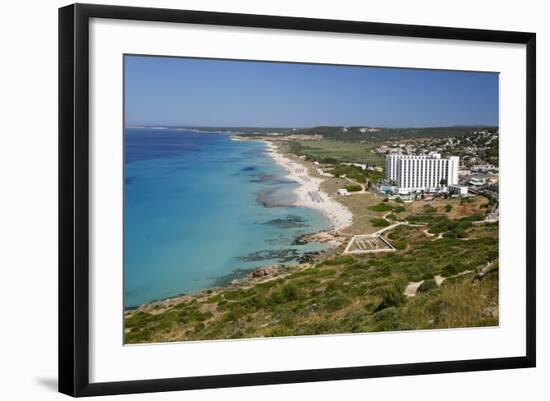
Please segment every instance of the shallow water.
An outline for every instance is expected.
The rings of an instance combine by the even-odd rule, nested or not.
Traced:
[[[303,253],[324,249],[322,244],[292,245],[298,236],[330,228],[325,216],[312,209],[290,206],[294,196],[292,191],[296,184],[285,178],[285,172],[265,153],[265,144],[249,141],[232,141],[227,134],[210,134],[182,131],[139,129],[125,129],[124,266],[124,303],[127,308],[159,299],[193,292],[219,284],[238,276],[255,267],[279,263],[293,264]]]

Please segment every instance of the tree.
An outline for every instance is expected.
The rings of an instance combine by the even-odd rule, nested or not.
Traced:
[[[444,178],[443,177],[440,181],[440,185],[443,187],[447,185],[447,180]]]

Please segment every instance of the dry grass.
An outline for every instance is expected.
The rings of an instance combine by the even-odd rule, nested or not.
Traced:
[[[499,324],[498,309],[498,284],[493,277],[478,281],[469,277],[453,284],[445,284],[439,289],[437,294],[420,295],[403,311],[402,316],[412,328],[420,329],[433,328],[458,328],[495,326]],[[495,315],[488,312],[492,310],[496,311]]]
[[[327,178],[321,185],[321,190],[327,193],[347,208],[353,215],[353,224],[341,232],[344,234],[354,235],[359,234],[369,234],[377,231],[381,228],[373,226],[370,220],[375,217],[381,217],[387,214],[387,212],[376,212],[368,209],[369,207],[379,204],[384,198],[371,192],[360,193],[349,196],[340,196],[334,195],[338,188],[342,188],[350,182],[340,178]]]
[[[423,213],[426,205],[430,206],[437,209],[437,213],[445,214],[450,219],[458,219],[487,211],[480,206],[487,203],[487,199],[481,196],[475,196],[466,201],[459,198],[449,199],[436,199],[432,201],[427,201],[421,200],[403,204],[408,213]],[[447,213],[445,209],[447,205],[451,205],[452,209]]]

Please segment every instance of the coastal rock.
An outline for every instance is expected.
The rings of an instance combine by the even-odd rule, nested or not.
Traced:
[[[304,263],[310,263],[314,261],[320,254],[320,252],[316,251],[312,251],[314,252],[307,252],[298,259],[299,263],[303,264]]]
[[[304,235],[304,236],[299,237],[295,239],[292,243],[292,245],[305,245],[309,242],[308,237],[308,235]]]
[[[307,234],[297,238],[294,240],[293,244],[298,245],[303,245],[312,242],[326,243],[333,242],[338,242],[338,236],[331,232],[321,231],[323,232],[319,232],[311,234]]]
[[[260,278],[272,275],[278,270],[273,267],[261,267],[251,272],[249,275],[254,278]]]

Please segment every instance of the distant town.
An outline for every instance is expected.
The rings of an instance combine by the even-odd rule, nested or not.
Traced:
[[[368,172],[384,173],[383,178],[372,173],[368,184],[370,188],[384,194],[386,199],[417,200],[421,199],[429,201],[437,197],[464,197],[481,194],[498,202],[499,186],[498,147],[498,128],[454,127],[403,129],[360,127],[321,127],[316,134],[316,128],[306,129],[292,129],[281,132],[259,132],[245,135],[265,135],[271,139],[284,142],[295,142],[288,148],[303,159],[315,159],[312,154],[300,155],[300,148],[307,149],[310,144],[327,139],[339,148],[340,140],[365,146],[370,144],[369,153],[382,156],[385,162],[380,164],[380,159],[354,154],[339,154],[334,157],[320,157],[313,161],[320,176],[332,177],[336,165],[341,164],[354,167]],[[337,190],[339,195],[349,195],[349,191],[344,188]],[[355,136],[357,133],[364,134],[363,138]]]

